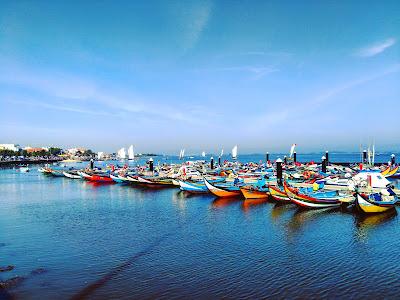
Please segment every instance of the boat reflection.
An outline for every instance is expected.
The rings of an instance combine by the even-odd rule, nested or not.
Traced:
[[[362,242],[367,240],[369,232],[378,227],[395,219],[397,215],[397,211],[394,209],[381,213],[366,215],[368,214],[358,214],[360,213],[354,215],[355,219],[354,218],[355,230],[354,236],[356,240]]]
[[[278,222],[285,213],[294,209],[295,207],[290,203],[275,203],[271,210],[271,218],[274,223],[278,223]]]
[[[317,209],[311,210],[313,209],[307,209],[309,210],[297,208],[296,212],[292,216],[286,225],[286,232],[288,235],[288,237],[293,237],[301,232],[304,227],[308,224],[314,221],[323,216],[340,210],[340,208],[333,208]]]
[[[225,198],[217,198],[211,202],[213,203],[211,204],[212,208],[221,208],[229,206],[237,203],[243,201],[243,199],[238,197],[229,197]]]
[[[265,205],[267,202],[268,204],[268,199],[247,199],[243,201],[242,206],[243,211],[247,212],[247,211],[253,207]]]

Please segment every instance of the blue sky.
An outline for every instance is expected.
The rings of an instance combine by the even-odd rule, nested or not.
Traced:
[[[374,139],[379,150],[397,150],[399,146],[398,113],[400,106],[400,1],[200,1],[0,1],[0,141],[36,145],[86,146],[96,150],[112,151],[133,143],[137,151],[177,153],[183,147],[188,152],[218,152],[222,147],[227,150],[237,143],[241,152],[287,151],[292,143],[298,143],[298,151],[333,150],[358,150],[360,142],[366,144]]]

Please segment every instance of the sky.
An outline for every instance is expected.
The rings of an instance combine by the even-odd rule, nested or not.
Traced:
[[[178,153],[182,147],[188,152],[218,153],[222,147],[227,152],[237,143],[240,153],[259,153],[289,150],[291,144],[296,142],[298,152],[323,151],[358,151],[361,144],[375,143],[377,150],[398,150],[400,146],[399,114],[400,98],[400,1],[392,1],[188,1],[10,1],[0,0],[0,142],[37,146],[87,147],[97,151],[115,152],[119,148],[134,144],[136,152]]]

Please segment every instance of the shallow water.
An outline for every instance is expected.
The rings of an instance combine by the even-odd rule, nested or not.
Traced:
[[[396,211],[388,214],[363,217],[337,210],[301,211],[292,205],[279,206],[273,203],[254,201],[247,203],[237,199],[217,200],[208,195],[189,197],[175,189],[150,190],[120,185],[95,185],[79,180],[46,177],[34,171],[23,174],[11,169],[0,170],[0,266],[15,265],[14,271],[0,273],[0,279],[4,280],[18,275],[26,278],[20,283],[0,296],[10,295],[23,299],[67,299],[73,297],[77,299],[142,298],[239,298],[282,297],[293,298],[316,297],[365,298],[398,298],[400,266],[397,260],[400,250],[400,224]],[[30,273],[39,268],[44,268],[45,272]]]

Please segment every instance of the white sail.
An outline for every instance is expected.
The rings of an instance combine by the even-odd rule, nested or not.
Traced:
[[[373,143],[372,148],[372,165],[374,165],[375,159],[375,146]]]
[[[134,160],[134,156],[133,145],[129,145],[131,146],[128,148],[128,156],[129,160]]]
[[[290,157],[291,159],[293,155],[295,150],[296,144],[294,144],[291,146],[290,153]]]
[[[372,160],[372,153],[370,149],[370,147],[368,147],[367,154],[368,163],[370,166],[372,162],[371,158]]]
[[[98,152],[97,155],[97,159],[100,160],[103,158],[104,152]]]
[[[223,148],[221,151],[220,157],[222,157],[224,152]]]
[[[125,148],[121,148],[119,151],[118,149],[117,156],[120,160],[121,159],[126,159],[126,153]]]
[[[183,159],[185,150],[186,149],[182,149],[180,150],[179,159]]]
[[[202,152],[202,157],[205,157],[206,155],[205,151]]]
[[[235,159],[237,158],[237,155],[238,147],[239,146],[235,145],[232,150],[232,158]]]

